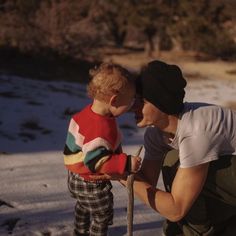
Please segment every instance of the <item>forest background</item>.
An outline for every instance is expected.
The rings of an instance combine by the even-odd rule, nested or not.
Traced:
[[[66,175],[62,155],[68,123],[71,115],[80,110],[91,101],[87,98],[85,84],[88,80],[88,69],[103,61],[111,61],[122,65],[136,72],[148,61],[156,59],[180,65],[187,82],[185,101],[193,101],[214,103],[236,109],[236,0],[84,0],[0,0],[0,171],[0,235],[29,236],[49,236],[72,235],[74,203],[69,195],[66,184]],[[134,214],[134,232],[136,236],[153,235],[161,235],[164,218],[135,198]],[[133,154],[143,142],[143,134],[145,130],[136,128],[133,113],[127,113],[118,120],[124,138],[123,147],[125,152]],[[115,211],[114,224],[109,230],[110,236],[126,235],[127,190],[114,181]],[[163,187],[162,179],[160,178],[158,187]]]
[[[106,60],[122,62],[128,67],[142,66],[146,62],[154,58],[171,60],[182,59],[198,61],[210,61],[215,60],[236,61],[236,2],[232,0],[130,0],[123,1],[115,0],[12,0],[0,0],[0,74],[11,74],[39,79],[62,80],[73,80],[81,82],[86,82],[88,78],[88,69],[96,64]],[[234,70],[228,73],[235,73]]]

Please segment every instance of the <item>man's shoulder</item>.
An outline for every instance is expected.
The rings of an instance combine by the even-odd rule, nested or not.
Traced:
[[[214,104],[202,103],[197,102],[194,102],[190,103],[185,103],[183,112],[182,113],[180,116],[180,120],[184,122],[180,122],[186,127],[188,126],[192,126],[195,124],[202,124],[212,122],[213,118],[217,116],[216,114],[218,114],[222,108],[221,107]]]

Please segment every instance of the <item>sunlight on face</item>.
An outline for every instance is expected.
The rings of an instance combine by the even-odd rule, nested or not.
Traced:
[[[162,112],[156,107],[151,103],[146,100],[144,100],[143,107],[142,105],[141,110],[139,109],[136,114],[137,126],[141,128],[143,127],[152,126],[152,125],[156,126],[160,128],[162,127],[162,123],[166,120],[166,115]]]

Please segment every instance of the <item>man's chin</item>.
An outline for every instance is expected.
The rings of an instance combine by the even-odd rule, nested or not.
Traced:
[[[145,126],[144,121],[143,123],[141,119],[140,121],[136,121],[136,123],[137,127],[142,128],[146,127],[146,124]]]
[[[156,126],[151,123],[147,123],[145,120],[141,119],[142,120],[136,121],[136,123],[137,127],[142,128],[149,127],[153,127]]]

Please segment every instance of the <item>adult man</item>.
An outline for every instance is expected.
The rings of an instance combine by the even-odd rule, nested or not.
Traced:
[[[144,202],[168,219],[164,226],[164,233],[169,236],[181,234],[186,235],[236,235],[236,111],[209,104],[191,103],[183,102],[185,91],[186,82],[179,67],[175,65],[170,65],[160,61],[152,61],[145,67],[141,73],[138,89],[141,94],[143,102],[136,111],[137,127],[144,127],[151,126],[145,132],[145,155],[140,172],[134,184],[134,191]],[[155,188],[161,171],[162,171],[166,191]],[[177,150],[178,154],[166,155],[171,150]]]
[[[183,102],[185,91],[186,82],[179,67],[175,65],[170,65],[160,61],[151,61],[143,70],[138,81],[138,92],[141,96],[141,102],[136,107],[136,118],[138,127],[148,127],[145,134],[145,154],[141,169],[134,183],[134,190],[137,196],[144,202],[166,218],[163,230],[165,235],[170,236],[184,235],[189,236],[202,235],[207,236],[211,235],[218,236],[236,236],[236,111],[209,104]],[[155,188],[157,183],[161,170],[166,191]],[[111,178],[111,176],[104,176],[97,179]],[[169,155],[171,150],[175,150],[174,154]],[[124,185],[127,181],[121,180]]]

